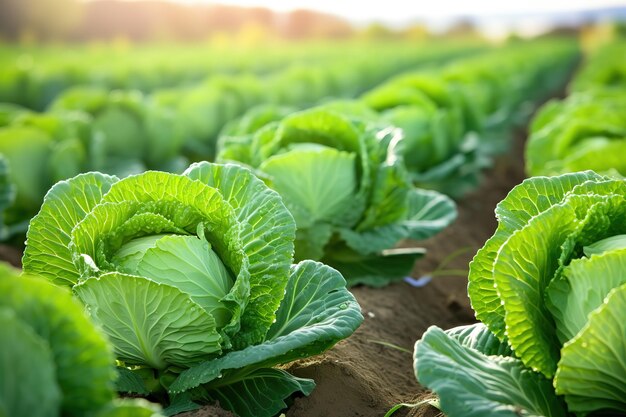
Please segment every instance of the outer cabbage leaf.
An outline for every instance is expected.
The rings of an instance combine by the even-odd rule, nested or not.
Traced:
[[[508,341],[501,341],[492,333],[488,329],[485,325],[480,323],[470,325],[460,326],[444,331],[447,335],[456,339],[462,346],[474,349],[486,355],[510,356],[514,357],[513,352],[508,344]]]
[[[288,408],[284,400],[292,394],[299,391],[308,396],[316,386],[312,380],[295,377],[282,370],[270,368],[256,370],[237,381],[231,381],[225,386],[216,386],[210,390],[196,390],[195,394],[204,401],[212,402],[219,401],[220,406],[235,413],[238,417],[271,417],[276,415],[283,409]]]
[[[488,416],[517,417],[521,416],[536,417],[563,417],[567,415],[565,407],[555,394],[550,380],[526,368],[520,360],[510,357],[488,355],[474,348],[478,347],[490,351],[499,350],[500,342],[494,337],[478,335],[475,340],[482,340],[486,337],[489,343],[483,344],[467,340],[467,336],[453,330],[449,334],[432,325],[424,334],[415,346],[415,371],[419,382],[437,393],[440,398],[441,409],[450,417],[481,417]],[[488,332],[484,326],[479,332]]]
[[[171,286],[157,283],[145,278],[112,272],[104,274],[98,278],[90,278],[75,286],[74,290],[85,304],[93,319],[105,330],[114,345],[116,356],[127,365],[137,365],[146,364],[161,371],[170,364],[182,367],[201,361],[212,354],[221,352],[221,338],[217,330],[214,318],[192,300],[190,296]]]
[[[118,366],[117,369],[116,390],[122,393],[132,393],[142,395],[149,395],[149,390],[147,387],[145,382],[142,377],[128,368]]]
[[[70,299],[69,294],[64,290],[44,281],[25,277],[18,279],[8,268],[3,266],[0,278],[0,308],[12,309],[21,322],[28,325],[43,340],[52,352],[57,383],[61,390],[61,414],[71,416],[83,416],[106,405],[113,398],[113,358],[108,346],[103,337],[84,315],[82,306]]]
[[[86,173],[65,181],[57,183],[47,194],[39,214],[32,219],[28,230],[26,246],[22,262],[25,271],[47,278],[60,285],[71,285],[77,282],[79,275],[73,263],[70,245],[72,229],[101,201],[102,197],[118,179],[110,176],[98,173]]]
[[[289,362],[296,359],[321,353],[331,347],[340,340],[352,334],[363,320],[358,304],[350,292],[345,289],[345,281],[337,271],[320,263],[309,261],[305,261],[293,266],[283,302],[276,314],[276,321],[270,329],[264,342],[238,351],[229,352],[220,357],[193,367],[183,372],[170,387],[170,392],[177,393],[202,385],[206,390],[225,385],[230,381],[237,381],[255,370]]]
[[[626,354],[626,344],[623,337],[626,332],[626,323],[622,315],[626,308],[626,285],[621,285],[610,292],[602,305],[591,313],[587,324],[576,337],[564,345],[554,382],[558,394],[564,395],[570,411],[578,413],[585,413],[604,409],[622,413],[626,412],[626,388],[624,384],[626,377],[626,365],[624,361]]]
[[[7,416],[55,417],[59,415],[61,399],[61,392],[57,380],[54,358],[50,349],[45,340],[35,333],[32,328],[20,321],[10,309],[1,306],[0,311],[0,325],[2,329],[3,343],[0,344],[0,372],[2,376],[0,380],[0,415]]]
[[[452,200],[445,195],[431,190],[426,190],[415,188],[409,192],[408,199],[408,207],[406,217],[400,224],[407,229],[407,233],[406,237],[416,240],[421,240],[429,238],[435,235],[443,230],[456,220],[457,215],[456,206]]]
[[[514,232],[522,228],[533,218],[561,201],[565,195],[577,185],[589,180],[599,180],[604,178],[590,171],[581,173],[567,174],[557,177],[537,177],[528,179],[517,186],[496,206],[496,216],[499,222],[496,232],[476,254],[470,265],[468,292],[472,306],[476,313],[476,317],[487,325],[494,334],[503,340],[505,327],[504,320],[504,308],[495,287],[494,276],[494,263],[501,246],[505,243]]]

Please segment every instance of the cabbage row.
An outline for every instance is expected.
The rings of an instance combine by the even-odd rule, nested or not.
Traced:
[[[321,62],[360,60],[373,48],[377,48],[382,61],[405,67],[441,53],[443,49],[460,51],[463,46],[474,47],[470,44],[446,45],[440,44],[438,48],[422,47],[415,49],[413,45],[393,43],[369,44],[362,42],[344,42],[341,48],[333,48],[324,42],[310,42],[304,45],[285,43],[259,51],[251,46],[226,49],[220,46],[200,45],[187,46],[181,45],[136,46],[122,43],[82,46],[4,47],[0,52],[0,101],[18,104],[34,110],[43,110],[60,94],[67,89],[78,85],[114,89],[139,90],[143,92],[149,92],[168,87],[192,86],[211,76],[240,73],[244,72],[259,75],[268,74],[296,62],[303,67],[319,66]]]
[[[482,323],[444,331],[434,326],[428,329],[415,347],[415,368],[418,381],[439,395],[442,410],[450,417],[495,416],[550,416],[623,415],[626,411],[626,367],[624,360],[626,327],[622,316],[626,308],[626,182],[587,171],[552,177],[534,177],[515,187],[497,207],[498,229],[471,261],[468,291],[476,316]]]
[[[521,48],[517,47],[456,62],[442,71],[443,76],[433,72],[404,75],[365,94],[361,100],[335,101],[294,113],[293,109],[268,105],[254,108],[224,129],[218,143],[218,162],[237,162],[250,167],[284,198],[297,223],[296,259],[318,259],[340,270],[349,283],[380,286],[409,275],[415,260],[423,254],[422,249],[395,249],[403,239],[421,240],[432,236],[450,224],[456,216],[453,201],[436,191],[415,188],[414,184],[433,187],[454,195],[476,183],[484,153],[481,149],[490,147],[489,129],[503,130],[494,120],[518,112],[523,105],[556,88],[575,57],[571,43],[539,44]],[[504,115],[495,116],[496,107],[486,109],[470,104],[470,98],[479,99],[478,91],[486,95],[485,102],[502,102]],[[431,161],[429,174],[416,172],[416,160]],[[519,90],[504,90],[504,84],[515,80]],[[397,120],[390,115],[410,114],[407,120]],[[507,63],[494,69],[497,58]],[[430,134],[434,131],[447,133],[443,136]],[[420,181],[428,176],[434,181]]]
[[[544,106],[535,118],[531,126],[531,132],[526,150],[526,158],[527,170],[530,175],[551,175],[588,169],[603,172],[615,171],[622,175],[626,175],[626,99],[626,44],[616,43],[607,46],[592,54],[570,85],[570,94],[566,99],[551,101]]]
[[[189,47],[183,45],[169,46],[134,46],[130,44],[114,44],[85,46],[71,45],[36,47],[32,46],[5,46],[0,53],[0,60],[3,64],[0,70],[0,102],[10,102],[35,110],[44,110],[62,91],[77,85],[89,85],[112,89],[135,89],[145,92],[176,85],[190,85],[198,82],[210,75],[234,72],[245,70],[255,73],[262,73],[279,68],[288,60],[302,58],[303,53],[287,48],[279,48],[261,56],[252,57],[247,55],[250,51],[224,50],[214,47],[197,45]],[[321,58],[324,51],[311,52]]]
[[[98,171],[122,177],[152,169],[181,173],[188,164],[188,160],[213,160],[216,135],[227,122],[261,101],[303,106],[327,96],[353,96],[393,73],[421,61],[434,61],[461,53],[459,47],[450,46],[442,51],[429,50],[405,53],[401,47],[384,53],[388,60],[374,63],[361,52],[355,60],[350,56],[328,65],[305,67],[295,64],[272,75],[263,76],[243,75],[227,75],[211,77],[205,82],[189,87],[156,91],[149,95],[130,90],[109,91],[106,87],[79,87],[67,90],[54,101],[47,112],[37,113],[13,104],[0,104],[0,153],[4,158],[1,181],[5,183],[5,200],[0,202],[0,209],[4,209],[0,240],[23,235],[28,221],[37,211],[45,193],[54,183],[87,171]]]
[[[438,71],[423,71],[401,75],[364,94],[361,99],[380,114],[382,120],[403,129],[405,138],[396,145],[395,153],[403,159],[416,185],[438,190],[452,196],[459,196],[478,184],[480,170],[490,163],[490,157],[507,149],[511,140],[512,127],[526,122],[537,103],[553,94],[562,87],[577,58],[576,47],[572,42],[551,40],[526,44],[516,44],[477,56],[458,60]]]

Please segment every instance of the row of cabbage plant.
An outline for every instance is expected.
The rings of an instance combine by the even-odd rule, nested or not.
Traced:
[[[626,308],[626,181],[614,171],[623,169],[623,125],[619,124],[624,108],[623,61],[616,51],[624,51],[624,46],[615,44],[593,53],[570,85],[571,95],[563,101],[552,101],[544,106],[534,120],[527,149],[527,171],[532,174],[561,174],[557,176],[534,176],[514,188],[496,208],[497,230],[470,263],[468,293],[479,324],[445,330],[432,325],[415,345],[414,364],[418,381],[439,395],[441,409],[449,416],[552,416],[625,415],[624,386],[626,371],[623,361],[625,327],[620,317]],[[584,168],[595,168],[609,175],[588,171],[572,172]]]
[[[433,48],[407,54],[402,47],[385,52],[385,63],[373,62],[361,51],[356,60],[351,54],[336,62],[322,62],[306,68],[294,64],[276,73],[265,76],[242,75],[218,76],[191,87],[163,90],[147,95],[131,90],[110,91],[102,87],[74,88],[62,93],[45,113],[37,113],[13,104],[0,104],[0,153],[5,159],[0,163],[8,188],[0,205],[3,223],[0,239],[5,240],[15,235],[21,240],[29,219],[36,213],[46,191],[56,182],[86,171],[98,171],[122,177],[152,169],[181,173],[188,164],[188,159],[209,160],[213,158],[215,137],[224,124],[258,102],[267,101],[302,106],[327,96],[352,96],[396,72],[420,62],[431,62],[461,53],[461,47],[451,46],[437,50]]]
[[[460,149],[478,153],[477,149],[488,145],[486,116],[479,112],[482,107],[470,105],[471,91],[480,91],[491,96],[501,95],[507,114],[519,111],[520,107],[546,93],[547,84],[553,92],[563,81],[563,74],[569,69],[576,54],[571,43],[541,43],[501,51],[501,55],[489,54],[457,62],[444,69],[439,77],[436,72],[405,75],[371,91],[360,100],[332,101],[316,107],[294,113],[292,108],[269,106],[256,107],[225,128],[218,142],[217,161],[245,164],[282,196],[297,222],[296,259],[318,259],[340,270],[350,284],[381,286],[409,275],[416,259],[425,253],[419,248],[395,249],[403,239],[423,240],[445,228],[455,217],[454,205],[450,199],[436,191],[414,188],[415,183],[432,186],[456,196],[460,188],[468,185],[467,176],[473,176],[472,185],[477,182],[478,173],[477,154],[470,157]],[[391,124],[398,121],[371,103],[382,103],[385,97],[392,101],[402,98],[420,100],[388,110],[411,113],[410,123],[424,123],[420,132],[399,123],[405,129],[399,129]],[[419,159],[438,161],[430,152],[434,148],[453,153],[435,169],[441,182],[421,182],[411,161]],[[451,129],[447,138],[459,142],[472,140],[476,143],[472,149],[465,145],[449,146],[446,138],[428,134],[430,127]],[[500,92],[501,83],[519,79],[518,94]],[[463,82],[456,80],[464,68],[468,68]],[[497,57],[510,65],[494,66]],[[539,87],[529,88],[536,79],[544,81]],[[442,104],[436,108],[435,100]]]
[[[336,41],[331,48],[328,42],[276,43],[260,50],[256,47],[240,45],[229,48],[206,44],[185,45],[181,44],[137,45],[114,43],[91,45],[48,45],[44,46],[4,45],[0,53],[0,102],[8,102],[21,105],[34,110],[43,110],[64,90],[78,85],[99,87],[107,89],[139,90],[145,93],[168,87],[192,86],[211,76],[222,74],[248,73],[261,75],[270,73],[297,62],[302,66],[317,66],[321,62],[328,62],[349,57],[360,59],[366,49],[379,47],[381,59],[403,65],[417,58],[427,46],[415,48],[415,44],[406,42],[385,42],[343,41],[338,49]],[[467,41],[464,45],[472,46]]]
[[[398,76],[362,96],[364,102],[379,113],[382,119],[404,130],[405,139],[397,144],[396,153],[403,158],[415,184],[441,191],[452,196],[459,196],[477,185],[480,171],[490,163],[491,156],[507,150],[511,141],[512,128],[525,123],[538,103],[554,94],[563,87],[578,58],[576,44],[568,40],[549,40],[541,42],[515,44],[484,54],[456,61],[439,71],[422,71]]]
[[[621,41],[606,46],[591,54],[580,71],[571,83],[569,96],[562,100],[554,100],[546,104],[534,119],[526,151],[527,172],[531,175],[551,175],[568,172],[590,169],[600,172],[612,171],[622,175],[626,175],[626,110],[626,44]]]

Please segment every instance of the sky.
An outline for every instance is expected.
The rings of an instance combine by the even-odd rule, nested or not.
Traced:
[[[333,0],[298,0],[294,1],[280,0],[223,0],[216,3],[249,6],[263,6],[279,11],[287,11],[299,8],[304,8],[322,11],[342,16],[356,23],[362,23],[376,21],[392,24],[399,24],[406,23],[417,18],[426,19],[431,21],[446,20],[456,16],[478,16],[486,18],[507,15],[523,15],[539,13],[547,13],[582,10],[607,7],[620,6],[626,7],[626,0],[523,0],[519,1],[495,0],[388,0],[383,1]],[[172,0],[184,3],[212,3],[207,0]]]

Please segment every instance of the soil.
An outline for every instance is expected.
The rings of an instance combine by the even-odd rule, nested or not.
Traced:
[[[0,261],[7,262],[17,268],[21,268],[21,259],[23,251],[12,246],[3,244],[0,244]]]

